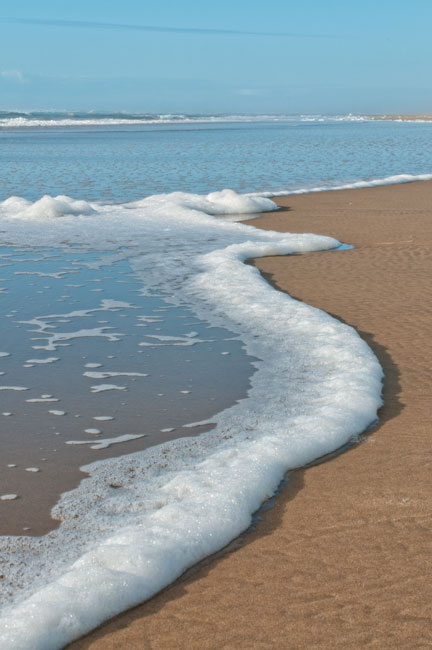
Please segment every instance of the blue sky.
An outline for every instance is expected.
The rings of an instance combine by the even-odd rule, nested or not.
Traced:
[[[432,112],[431,42],[432,0],[394,1],[387,0],[355,2],[335,0],[221,0],[217,2],[205,0],[127,0],[123,1],[81,0],[2,0],[0,12],[0,109],[54,109],[159,112],[238,112],[259,113]],[[176,32],[133,29],[121,25],[177,28]],[[224,30],[255,33],[224,33]],[[106,26],[83,23],[111,23]],[[215,30],[193,32],[189,29]]]

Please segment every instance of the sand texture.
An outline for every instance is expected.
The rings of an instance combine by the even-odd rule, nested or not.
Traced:
[[[251,222],[255,226],[283,231],[308,232],[330,235],[355,245],[355,250],[261,259],[256,264],[270,281],[293,296],[321,308],[355,327],[379,357],[386,375],[385,402],[378,426],[360,443],[330,461],[294,472],[272,509],[266,511],[257,529],[244,535],[226,551],[202,563],[150,601],[113,620],[69,647],[77,650],[138,649],[142,650],[329,649],[423,649],[432,647],[431,524],[432,436],[430,388],[432,376],[431,307],[432,182],[283,197],[277,202],[286,209]]]

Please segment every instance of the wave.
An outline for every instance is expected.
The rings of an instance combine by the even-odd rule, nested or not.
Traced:
[[[330,116],[320,115],[287,115],[265,114],[252,115],[244,114],[217,114],[213,115],[197,114],[138,114],[124,113],[38,112],[32,111],[28,112],[0,111],[0,128],[51,127],[119,126],[124,125],[178,124],[223,123],[286,122],[337,122],[344,121],[353,122],[366,121],[369,117],[351,114]]]
[[[136,454],[93,463],[83,468],[90,475],[73,491],[63,494],[52,514],[63,522],[57,530],[42,538],[0,537],[0,550],[8,565],[2,592],[4,606],[0,623],[0,645],[11,650],[53,650],[84,634],[106,619],[149,598],[202,558],[220,549],[250,525],[252,513],[274,493],[285,472],[335,450],[364,430],[375,418],[381,402],[382,370],[376,358],[355,330],[324,313],[273,289],[253,267],[244,263],[248,258],[335,249],[340,243],[332,238],[308,234],[284,234],[259,230],[243,224],[226,221],[221,215],[271,210],[277,206],[269,199],[226,190],[204,196],[181,193],[160,195],[117,206],[94,202],[77,201],[65,196],[45,197],[33,203],[14,196],[0,204],[2,240],[13,245],[46,246],[70,249],[80,245],[125,256],[145,286],[164,293],[168,302],[190,304],[198,317],[239,334],[256,366],[247,398],[214,417],[215,429],[198,437],[178,439]],[[112,482],[121,483],[121,491],[108,488]]]
[[[330,182],[325,184],[315,185],[308,187],[282,189],[277,191],[249,193],[250,197],[273,197],[291,195],[312,193],[343,190],[350,189],[356,189],[406,183],[428,181],[432,180],[432,174],[428,173],[424,174],[399,174],[385,177],[366,180],[362,180],[345,183],[338,183]]]
[[[336,115],[316,114],[198,114],[168,113],[164,114],[154,113],[99,112],[49,111],[0,111],[0,129],[16,128],[83,127],[146,125],[169,124],[200,124],[223,123],[257,123],[261,122],[272,123],[309,123],[360,122],[383,121],[417,123],[431,123],[431,119],[420,116],[407,117],[370,115],[349,113]]]

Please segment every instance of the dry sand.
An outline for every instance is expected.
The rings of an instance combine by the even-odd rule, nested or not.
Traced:
[[[257,529],[244,535],[226,551],[200,564],[152,600],[111,621],[87,637],[71,645],[72,650],[138,649],[142,650],[329,649],[420,649],[432,647],[431,614],[431,518],[432,435],[430,389],[432,376],[430,291],[432,228],[432,182],[284,197],[277,202],[286,209],[251,222],[255,226],[283,231],[323,233],[356,245],[354,250],[262,259],[256,263],[269,280],[299,299],[319,307],[354,326],[376,353],[386,371],[385,405],[380,414],[380,424],[359,444],[328,462],[294,472],[273,509],[267,511]]]

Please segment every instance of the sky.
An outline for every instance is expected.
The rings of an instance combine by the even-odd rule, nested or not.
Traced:
[[[3,0],[0,6],[0,110],[81,110],[165,113],[397,113],[432,112],[431,38],[432,0],[366,0],[354,2],[350,0],[167,0],[91,0]]]

